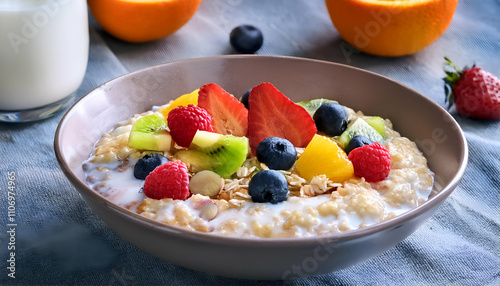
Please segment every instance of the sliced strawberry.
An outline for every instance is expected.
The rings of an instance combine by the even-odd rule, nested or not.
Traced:
[[[232,95],[216,84],[211,83],[205,85],[200,88],[198,98],[198,106],[205,109],[213,118],[212,124],[214,132],[225,135],[246,136],[248,129],[248,111],[242,103]]]
[[[317,131],[314,121],[305,109],[297,105],[284,95],[270,83],[262,83],[252,89],[249,98],[249,113],[248,134],[250,146],[254,154],[257,146],[262,140],[268,137],[279,137],[287,139],[296,147],[306,147]]]

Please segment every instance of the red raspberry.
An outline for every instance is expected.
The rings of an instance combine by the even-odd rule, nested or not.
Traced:
[[[189,178],[187,166],[181,161],[176,161],[163,164],[154,169],[146,178],[143,189],[145,195],[150,198],[159,200],[165,198],[184,200],[188,198],[190,194],[189,187]]]
[[[391,167],[391,157],[389,151],[381,144],[375,141],[375,143],[357,148],[349,153],[348,157],[353,164],[355,176],[364,177],[367,182],[376,182],[384,180],[389,174]]]
[[[173,140],[180,146],[188,148],[197,130],[213,132],[212,118],[208,112],[204,109],[194,105],[188,105],[175,108],[169,112],[167,120],[168,126]]]

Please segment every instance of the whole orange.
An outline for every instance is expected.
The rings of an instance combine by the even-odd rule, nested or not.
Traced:
[[[432,43],[443,34],[451,22],[459,0],[325,0],[330,17],[337,30],[343,39],[355,48],[366,53],[381,56],[401,56],[415,53],[423,49]]]
[[[157,40],[172,34],[188,22],[196,12],[202,0],[88,0],[87,3],[94,17],[104,30],[115,37],[125,41],[138,43]]]

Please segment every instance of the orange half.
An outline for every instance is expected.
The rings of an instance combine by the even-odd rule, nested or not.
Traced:
[[[459,0],[325,0],[331,20],[342,38],[356,49],[371,54],[381,56],[401,56],[415,53],[423,49],[432,43],[445,32],[451,22]]]
[[[128,42],[144,42],[157,40],[172,34],[188,22],[196,12],[202,0],[88,0],[88,5],[94,17],[104,30],[115,37]]]

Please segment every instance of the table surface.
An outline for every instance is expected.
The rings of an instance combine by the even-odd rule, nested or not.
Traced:
[[[346,56],[341,48],[344,44],[329,19],[323,0],[204,0],[192,20],[173,35],[158,41],[141,44],[131,44],[120,41],[103,32],[91,17],[90,24],[90,59],[85,79],[76,95],[80,97],[99,85],[118,76],[152,65],[177,60],[235,53],[228,44],[229,33],[234,27],[243,24],[253,24],[263,31],[265,39],[263,47],[257,54],[268,55],[284,55],[325,60],[354,66],[387,76],[416,90],[444,107],[443,76],[443,57],[448,56],[460,66],[476,64],[500,77],[500,0],[461,0],[450,27],[436,42],[417,54],[395,58],[385,58],[356,53]],[[49,119],[29,124],[0,124],[0,221],[1,285],[67,284],[84,285],[250,285],[258,281],[236,280],[200,273],[165,262],[141,251],[115,234],[94,214],[67,180],[59,168],[53,152],[53,137],[62,112]],[[500,225],[499,206],[500,178],[500,121],[477,121],[458,116],[452,109],[452,114],[464,131],[469,145],[470,157],[464,177],[457,188],[430,219],[412,235],[386,252],[363,263],[330,274],[290,281],[257,282],[267,285],[500,285]],[[7,227],[7,175],[14,171],[17,185],[16,216],[16,279],[7,276],[6,264],[9,235]]]

